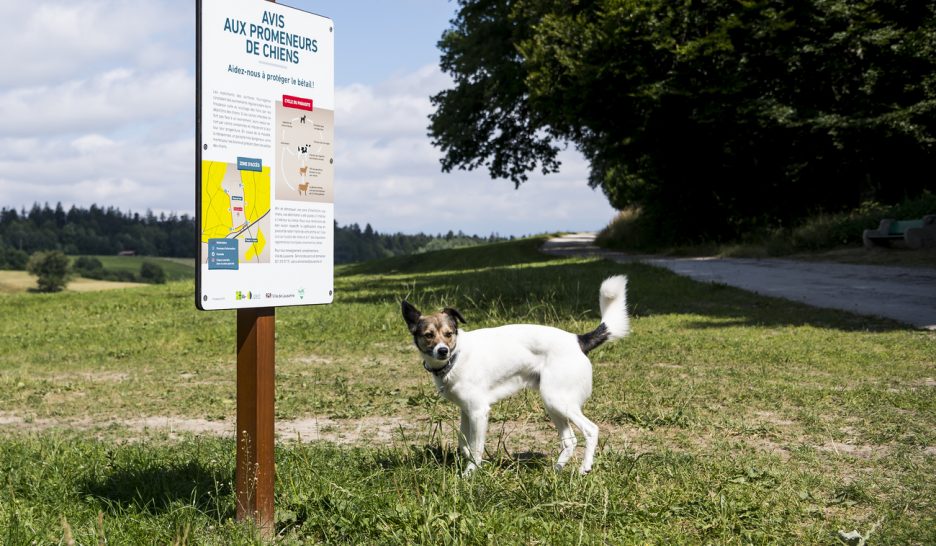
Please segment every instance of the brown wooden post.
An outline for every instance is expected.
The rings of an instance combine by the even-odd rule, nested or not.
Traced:
[[[238,309],[237,314],[237,393],[236,430],[237,436],[236,481],[237,520],[254,519],[265,538],[271,538],[274,531],[274,427],[275,371],[275,308]]]

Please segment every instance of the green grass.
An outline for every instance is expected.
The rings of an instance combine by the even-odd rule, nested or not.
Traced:
[[[26,292],[37,289],[37,278],[25,271],[7,270],[0,270],[0,295]],[[140,283],[106,281],[76,277],[70,280],[64,290],[71,292],[92,292],[142,286]]]
[[[138,275],[143,262],[152,262],[162,267],[166,275],[166,279],[170,281],[195,279],[195,260],[184,258],[168,258],[141,256],[92,255],[92,257],[101,261],[105,270],[112,271],[128,271]]]
[[[343,431],[365,430],[394,418],[402,424],[381,441],[349,434],[342,443],[280,441],[277,452],[277,532],[281,543],[583,543],[833,543],[837,530],[873,531],[872,541],[880,544],[934,543],[936,526],[936,333],[909,330],[898,324],[756,296],[724,286],[700,284],[645,265],[547,257],[536,252],[537,239],[338,267],[335,305],[277,309],[277,419],[285,423],[316,417]],[[153,416],[229,423],[234,413],[234,312],[195,312],[190,281],[96,294],[18,294],[5,297],[0,332],[0,543],[60,543],[68,530],[78,543],[171,543],[226,544],[255,542],[252,529],[233,523],[233,439],[139,427],[139,420]],[[603,430],[594,472],[585,478],[551,470],[558,443],[535,394],[525,393],[494,407],[488,449],[491,462],[469,479],[458,478],[459,461],[453,454],[457,411],[436,396],[399,317],[399,300],[405,297],[424,310],[456,305],[474,328],[513,322],[544,323],[583,333],[597,323],[597,287],[606,275],[629,274],[633,333],[628,339],[592,352],[596,388],[585,410]]]

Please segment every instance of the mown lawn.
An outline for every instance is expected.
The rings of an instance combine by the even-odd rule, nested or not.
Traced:
[[[277,452],[277,534],[279,542],[532,544],[659,543],[835,543],[838,530],[858,530],[880,544],[935,543],[936,531],[936,335],[889,322],[760,297],[723,286],[700,284],[648,266],[538,255],[536,239],[339,267],[335,305],[277,309],[277,418],[282,424],[320,422],[314,434],[283,434]],[[234,411],[234,312],[195,312],[190,281],[97,294],[21,294],[2,297],[0,336],[0,543],[58,543],[70,535],[79,543],[253,543],[253,530],[233,522],[234,440],[211,431],[230,429]],[[535,394],[524,394],[494,407],[488,450],[491,463],[469,479],[460,479],[453,447],[456,411],[436,397],[399,317],[399,300],[405,297],[423,309],[457,306],[473,328],[516,322],[546,323],[582,333],[597,324],[597,288],[603,278],[619,271],[629,275],[633,334],[592,354],[596,389],[584,411],[601,426],[602,438],[594,472],[586,477],[551,470],[558,443]],[[173,430],[153,425],[172,418]]]

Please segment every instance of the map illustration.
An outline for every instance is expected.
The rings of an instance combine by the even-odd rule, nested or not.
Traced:
[[[275,178],[275,191],[276,199],[319,203],[333,203],[333,111],[316,108],[309,111],[286,107],[279,101],[276,106],[276,122],[275,129],[277,162]]]
[[[268,239],[271,233],[270,226],[271,187],[269,165],[238,169],[238,163],[231,163],[215,161],[202,161],[201,231],[202,255],[210,269],[236,269],[238,264],[251,263],[270,263],[270,253]],[[230,260],[232,267],[212,267],[221,260],[222,248],[226,254],[223,259]]]

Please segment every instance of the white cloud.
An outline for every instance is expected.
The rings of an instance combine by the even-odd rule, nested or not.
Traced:
[[[179,69],[161,72],[142,74],[123,68],[117,68],[86,79],[65,81],[59,84],[34,87],[21,87],[0,93],[0,119],[6,120],[0,127],[0,136],[30,136],[78,131],[104,131],[125,126],[156,121],[194,111],[194,77]]]
[[[88,152],[98,150],[113,148],[116,145],[115,141],[101,135],[95,134],[88,134],[75,139],[71,142],[71,146],[79,152]]]
[[[195,10],[190,2],[164,0],[78,0],[31,2],[6,1],[0,4],[0,20],[5,21],[4,44],[13,44],[13,48],[7,47],[0,64],[0,86],[22,85],[26,86],[81,77],[105,64],[122,64],[144,68],[157,67],[179,62],[181,52],[191,49],[194,40],[190,33]]]
[[[392,138],[403,136],[414,136],[424,140],[428,117],[433,112],[428,97],[451,83],[435,66],[426,66],[412,73],[399,75],[376,86],[354,84],[336,90],[336,116],[340,117],[339,131],[345,136],[353,137]]]
[[[153,144],[144,139],[115,140],[95,133],[71,139],[32,140],[30,146],[22,145],[19,158],[9,158],[0,152],[0,203],[29,206],[33,202],[61,202],[65,204],[115,206],[123,209],[192,212],[194,196],[194,140],[186,139]]]

